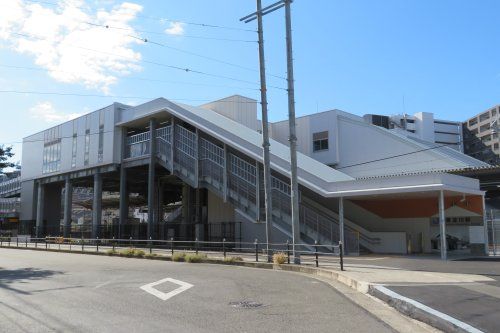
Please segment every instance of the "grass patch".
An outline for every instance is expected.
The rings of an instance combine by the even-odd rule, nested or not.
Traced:
[[[128,257],[140,257],[140,258],[145,256],[145,252],[142,250],[132,248],[129,248],[122,250],[120,253],[121,256]]]
[[[148,253],[144,255],[144,258],[151,259],[159,256],[158,254],[154,253]]]
[[[104,252],[108,255],[113,255],[118,254],[118,251],[111,249],[109,249]]]
[[[224,262],[232,263],[237,262],[243,262],[243,258],[242,258],[238,256],[232,256],[224,258]]]
[[[287,256],[285,253],[281,252],[278,252],[273,254],[273,263],[278,264],[285,264],[283,263],[287,262]]]
[[[207,258],[207,255],[205,254],[200,254],[190,253],[185,255],[184,259],[186,262],[193,263],[201,262],[203,260]]]
[[[185,261],[186,253],[182,252],[177,252],[179,253],[174,253],[172,256],[172,261],[179,262],[183,262]]]

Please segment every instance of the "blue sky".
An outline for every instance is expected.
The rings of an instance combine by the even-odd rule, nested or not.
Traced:
[[[145,98],[162,96],[196,105],[236,93],[259,99],[257,44],[253,42],[209,40],[189,37],[194,36],[256,41],[256,32],[206,27],[178,22],[192,22],[255,30],[256,23],[242,24],[239,18],[255,10],[255,0],[188,0],[142,1],[70,0],[68,5],[55,6],[45,3],[16,0],[0,0],[0,90],[7,90],[126,96],[134,98],[85,97],[0,93],[1,119],[0,144],[20,141],[26,135],[44,129],[72,116],[100,108],[114,101],[136,104],[143,102]],[[295,0],[292,8],[294,39],[297,115],[337,108],[360,115],[367,113],[433,112],[437,118],[463,120],[500,102],[500,49],[497,14],[500,9],[500,2],[493,0],[471,1],[391,0],[374,1],[368,0]],[[286,88],[286,81],[270,75],[285,77],[286,73],[284,14],[283,9],[265,17],[266,64],[268,71],[268,85]],[[269,88],[270,120],[281,120],[287,117],[286,94],[284,90]],[[243,82],[181,71],[157,65],[152,62],[192,69],[249,82]],[[130,30],[114,30],[89,26],[70,17],[62,12],[81,17],[83,21],[125,27]],[[252,69],[248,70],[171,49],[176,48]],[[169,47],[163,47],[150,43],[142,43],[126,35],[140,36]],[[47,47],[41,37],[52,36]],[[29,67],[33,70],[8,68],[2,66]],[[46,28],[57,21],[56,32]],[[73,54],[79,54],[81,59],[74,61]],[[14,14],[22,16],[13,23]],[[20,154],[20,147],[15,144],[16,153]],[[273,2],[263,0],[264,6]]]

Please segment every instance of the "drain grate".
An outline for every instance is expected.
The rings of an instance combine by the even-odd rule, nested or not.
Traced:
[[[229,305],[233,307],[238,308],[250,309],[262,307],[263,305],[264,304],[252,301],[238,301],[236,302],[230,302]]]

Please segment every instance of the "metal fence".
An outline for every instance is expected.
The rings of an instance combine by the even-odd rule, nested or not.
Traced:
[[[168,240],[138,240],[131,238],[73,238],[55,237],[33,238],[28,236],[18,237],[0,237],[0,247],[42,249],[54,251],[65,251],[85,253],[101,253],[122,255],[127,257],[131,256],[142,257],[160,257],[173,258],[176,253],[185,254],[189,253],[202,254],[204,258],[218,259],[230,261],[253,262],[273,262],[283,264],[290,264],[294,262],[294,252],[301,260],[301,264],[327,267],[335,266],[344,271],[344,253],[342,244],[330,245],[324,245],[316,244],[312,246],[307,244],[277,243],[261,243],[257,241],[251,243],[228,241],[224,238],[220,241],[183,241],[172,238]],[[129,249],[142,250],[132,252]],[[277,258],[281,259],[280,263]]]

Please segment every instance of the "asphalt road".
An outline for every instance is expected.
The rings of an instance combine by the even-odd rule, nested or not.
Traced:
[[[0,332],[161,332],[369,332],[392,332],[391,328],[323,282],[300,275],[291,273],[231,266],[180,263],[98,256],[5,249],[0,249]],[[139,287],[166,278],[171,278],[188,283],[194,286],[166,300],[162,300]],[[254,308],[235,308],[231,302],[254,301],[262,306]],[[168,293],[179,287],[169,282],[154,287],[161,292]]]
[[[347,265],[368,266],[375,265],[387,270],[396,269],[401,269],[414,271],[451,273],[484,275],[492,279],[491,281],[476,283],[438,283],[406,284],[402,285],[394,284],[385,286],[401,295],[408,297],[457,319],[485,332],[500,332],[500,258],[486,258],[442,261],[436,257],[414,256],[403,257],[379,256],[372,256],[346,259]]]

